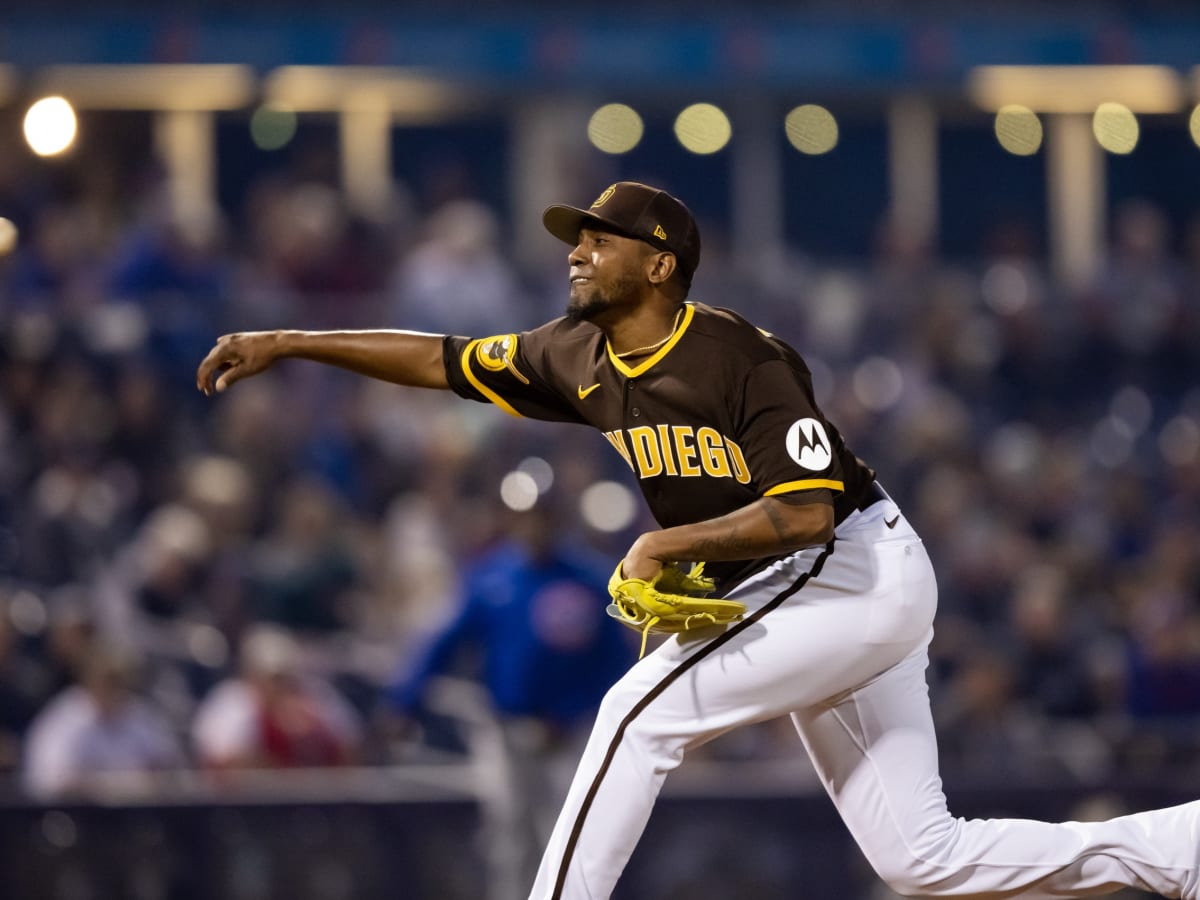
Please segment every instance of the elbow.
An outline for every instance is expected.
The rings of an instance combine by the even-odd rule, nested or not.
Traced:
[[[832,508],[822,506],[822,510],[828,510],[828,516],[815,517],[811,527],[811,531],[807,532],[799,544],[798,549],[803,547],[828,544],[834,537],[834,520]]]
[[[776,534],[785,550],[798,550],[806,547],[826,544],[834,538],[834,511],[831,505],[819,502],[794,505],[780,498],[767,498],[767,513],[775,528]]]
[[[833,540],[835,531],[832,509],[830,508],[828,517],[822,521],[814,539],[810,543],[810,545],[823,544],[827,544]]]

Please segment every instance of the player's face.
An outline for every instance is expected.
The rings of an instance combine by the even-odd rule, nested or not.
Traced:
[[[606,312],[636,305],[648,284],[645,268],[645,261],[651,250],[644,242],[612,233],[585,228],[581,230],[577,246],[569,253],[570,283],[567,316],[577,320],[591,320]]]

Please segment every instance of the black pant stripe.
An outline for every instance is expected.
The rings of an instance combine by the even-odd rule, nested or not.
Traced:
[[[835,542],[831,540],[814,562],[812,568],[756,612],[730,628],[669,673],[644,696],[630,711],[621,722],[613,737],[603,761],[584,799],[564,851],[551,900],[561,900],[567,873],[586,818],[596,795],[628,727],[645,708],[668,687],[700,661],[776,608],[802,588],[809,579],[819,574],[827,558],[833,553]]]

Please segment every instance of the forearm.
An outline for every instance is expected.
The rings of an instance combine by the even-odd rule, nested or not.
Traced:
[[[277,333],[276,358],[299,358],[332,365],[374,378],[408,386],[444,389],[448,387],[442,356],[442,336],[416,332],[373,330],[324,332],[282,331]]]
[[[282,358],[300,358],[336,366],[364,375],[402,385],[433,388],[449,388],[442,357],[442,336],[402,331],[358,331],[310,332],[281,330],[227,334],[220,338],[197,369],[197,388],[207,395],[223,391],[238,381],[262,373]]]
[[[797,506],[768,496],[722,517],[647,533],[638,538],[628,556],[641,559],[649,558],[661,563],[676,561],[699,561],[716,562],[760,558],[788,553],[810,546],[827,543],[833,535],[833,509],[825,503],[815,503]]]

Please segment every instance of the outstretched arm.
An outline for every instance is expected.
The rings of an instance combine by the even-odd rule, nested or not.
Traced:
[[[281,358],[300,358],[336,366],[371,377],[407,386],[448,389],[442,357],[442,336],[416,332],[379,330],[323,332],[281,331],[234,333],[222,336],[201,363],[197,372],[197,387],[207,395],[223,391],[236,381],[262,372]]]
[[[831,505],[819,502],[797,505],[775,497],[765,497],[724,516],[695,523],[645,533],[636,540],[626,555],[622,568],[625,576],[650,580],[664,563],[678,561],[704,561],[713,562],[749,559],[791,552],[809,546],[827,543],[833,537],[834,511]]]

